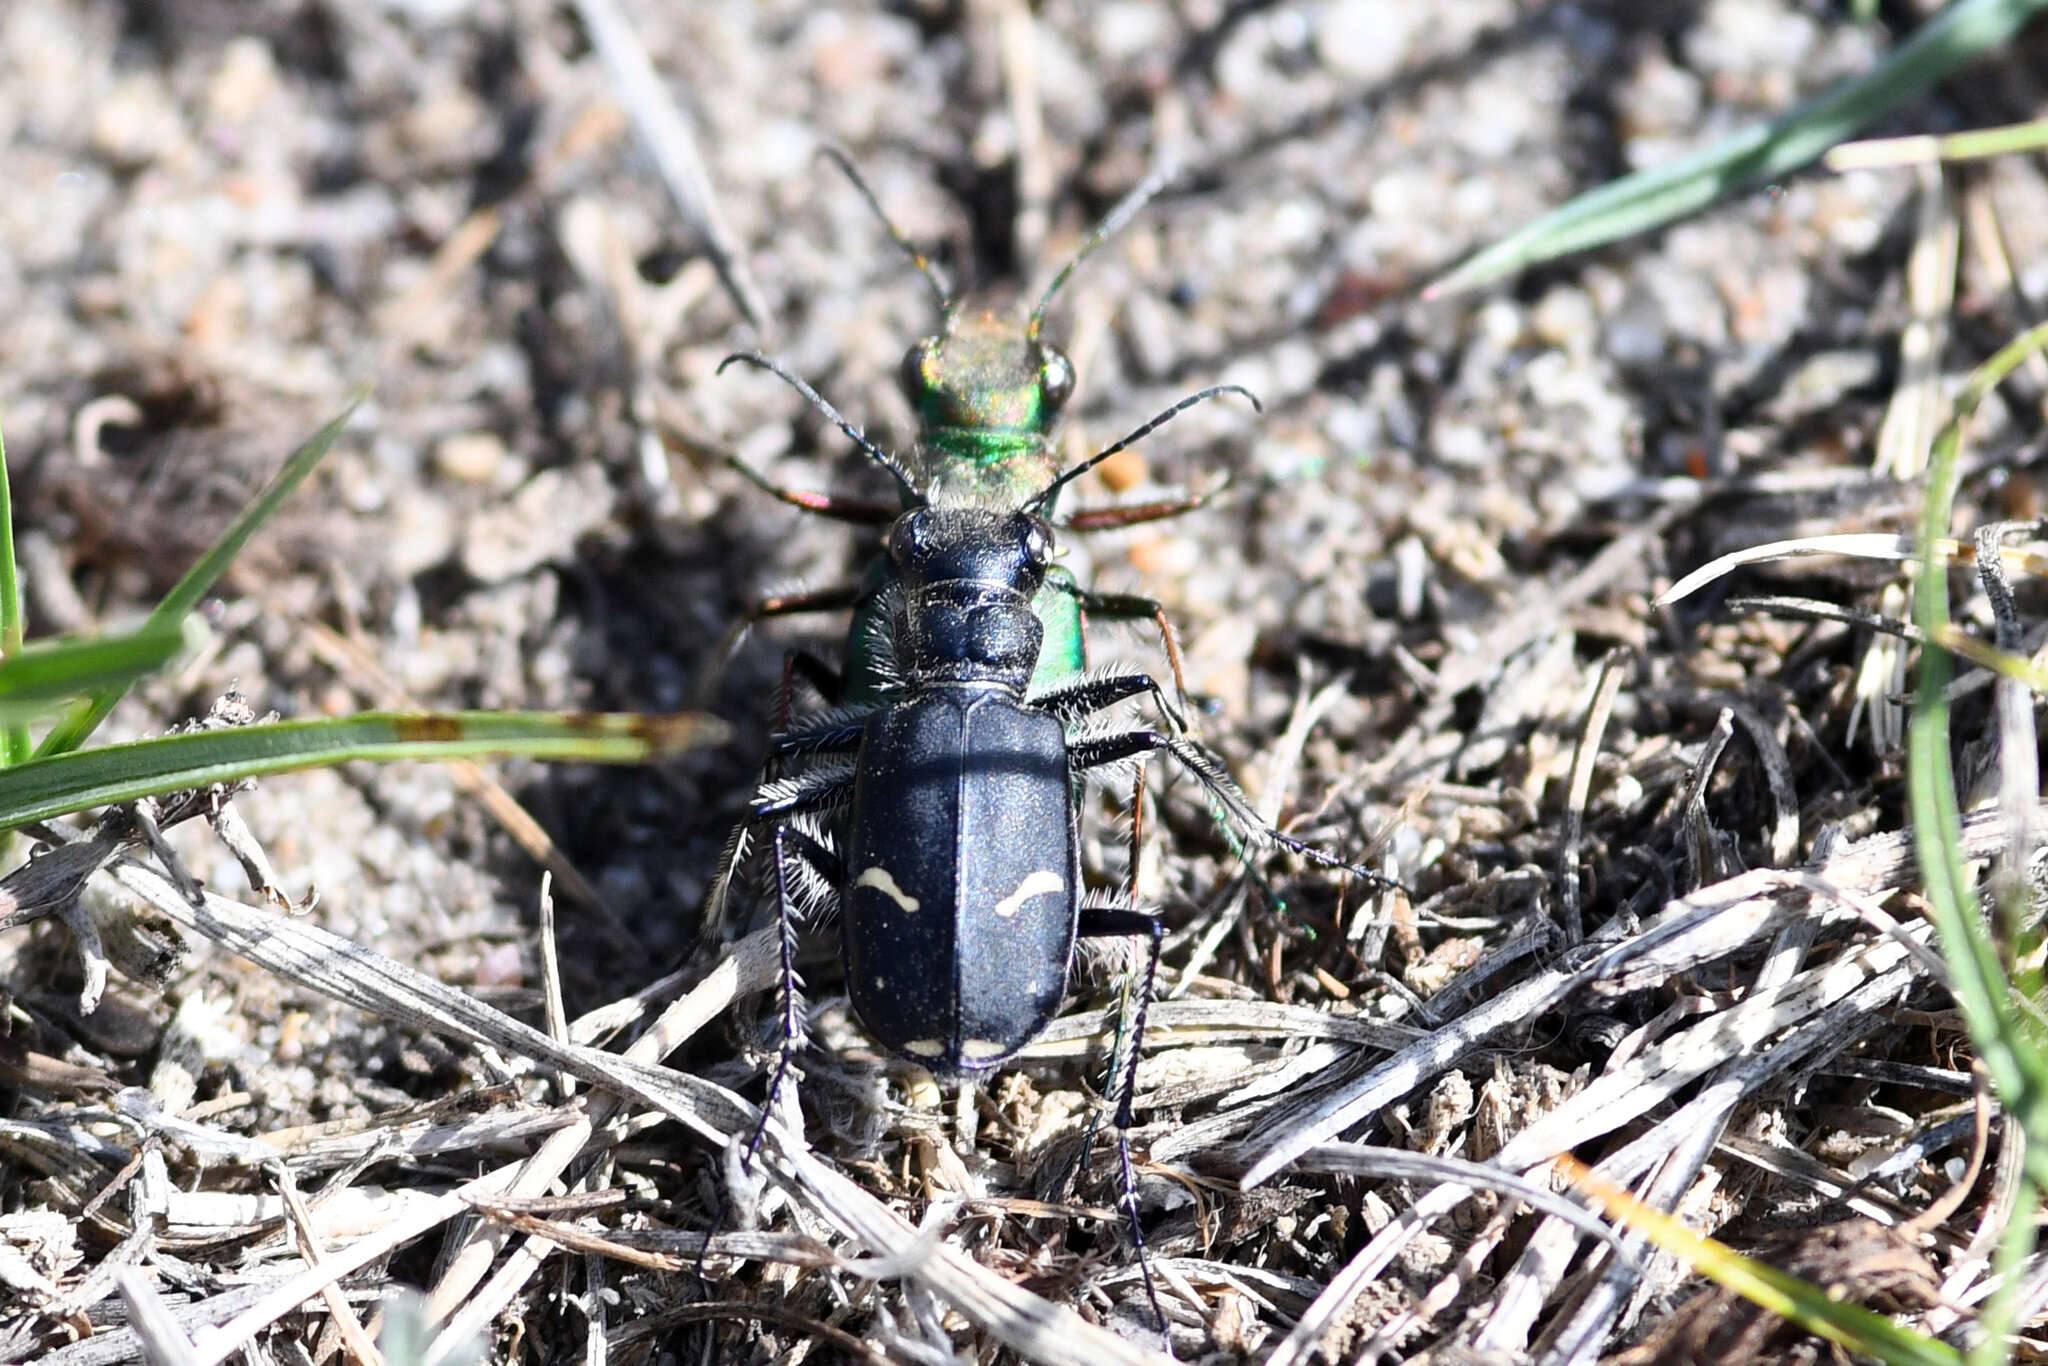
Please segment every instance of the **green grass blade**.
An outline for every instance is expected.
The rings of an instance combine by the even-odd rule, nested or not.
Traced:
[[[2026,1264],[2034,1246],[2040,1191],[2031,1180],[2023,1178],[2013,1207],[2018,1213],[2010,1219],[1997,1250],[1991,1270],[1998,1285],[1978,1316],[1980,1335],[1969,1355],[1970,1366],[2001,1366],[2013,1359],[2014,1334],[2029,1281]]]
[[[1951,624],[1935,639],[1936,643],[1974,664],[2016,681],[2038,694],[2048,698],[2048,670],[2025,656],[2007,653]]]
[[[124,686],[168,663],[184,649],[188,641],[181,622],[149,623],[132,634],[92,639],[68,638],[35,642],[0,660],[0,722],[17,723],[48,712],[55,703],[106,688]]]
[[[1614,1218],[1636,1229],[1661,1249],[1690,1263],[1700,1274],[1810,1332],[1838,1344],[1859,1358],[1876,1358],[1893,1366],[1963,1366],[1964,1356],[1948,1344],[1903,1327],[1876,1312],[1832,1299],[1826,1289],[1742,1254],[1646,1204],[1567,1157],[1561,1163],[1578,1184],[1610,1207]]]
[[[1700,210],[1732,190],[1776,179],[1810,162],[1861,126],[1912,98],[1976,56],[2013,38],[2048,0],[1956,0],[1870,71],[1833,87],[1777,119],[1754,126],[1666,166],[1638,172],[1583,195],[1475,255],[1425,291],[1430,297],[1474,288],[1539,263],[1655,228]]]
[[[15,659],[23,648],[24,626],[13,541],[11,498],[5,454],[4,434],[0,434],[0,664]],[[25,721],[0,718],[0,769],[24,762],[32,753],[30,736]]]
[[[2002,1102],[2028,1135],[2026,1170],[2035,1186],[2048,1185],[2048,1057],[2014,1000],[2003,962],[1985,920],[1961,852],[1960,817],[1953,782],[1947,690],[1953,670],[1948,650],[1923,647],[1919,656],[1915,705],[1908,730],[1908,793],[1915,843],[1927,903],[1978,1058],[1984,1063]],[[1937,543],[1948,534],[1962,434],[1980,401],[2026,357],[2048,346],[2048,323],[2021,335],[1975,371],[1955,402],[1953,416],[1931,449],[1919,532],[1920,562],[1913,592],[1913,620],[1930,642],[1945,639],[1950,629],[1945,561]]]
[[[1840,172],[1857,169],[1909,167],[1933,160],[1949,163],[1995,158],[2022,152],[2038,151],[2048,146],[2048,119],[1938,136],[1920,135],[1846,143],[1833,147],[1822,160],[1830,170]]]
[[[281,470],[216,543],[161,601],[150,618],[151,623],[178,622],[202,599],[255,532],[267,522],[327,452],[369,390],[361,386],[351,394],[340,413],[291,455]],[[47,734],[36,751],[38,758],[76,750],[127,692],[126,683],[96,691],[88,705],[73,712]]]
[[[696,714],[657,716],[575,713],[454,712],[450,713],[368,713],[346,718],[291,721],[186,733],[37,758],[0,774],[0,831],[88,808],[222,782],[350,761],[441,760],[509,755],[593,763],[643,763],[724,740],[727,728],[718,719]]]

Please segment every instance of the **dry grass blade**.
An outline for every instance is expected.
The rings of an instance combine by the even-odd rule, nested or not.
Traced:
[[[1822,159],[1827,168],[1837,172],[1877,168],[1915,168],[1928,161],[1956,161],[2003,156],[2041,148],[2048,140],[2048,121],[2036,121],[1941,136],[1922,135],[1862,140],[1838,144]]]
[[[118,1279],[120,1292],[127,1305],[142,1345],[143,1357],[148,1366],[198,1366],[201,1359],[191,1343],[168,1312],[144,1273],[134,1267],[123,1269]]]
[[[1567,824],[1563,843],[1561,876],[1562,894],[1561,909],[1563,926],[1568,945],[1583,939],[1579,858],[1585,808],[1603,735],[1621,682],[1626,656],[1620,651],[1612,651],[1602,663],[1598,684],[1574,753],[1567,807]]]
[[[1955,298],[1960,229],[1943,169],[1930,161],[1919,166],[1915,242],[1908,262],[1906,278],[1911,317],[1899,340],[1900,375],[1881,428],[1873,461],[1875,474],[1910,480],[1921,475],[1933,440],[1945,417],[1940,364]]]
[[[830,1324],[811,1319],[782,1306],[746,1301],[712,1301],[665,1310],[630,1326],[614,1341],[622,1346],[658,1336],[683,1325],[724,1321],[769,1323],[792,1330],[803,1341],[829,1345],[845,1355],[846,1359],[878,1366],[894,1366],[893,1360],[858,1338]]]
[[[1491,1035],[1554,1005],[1576,990],[1607,982],[1616,990],[1631,990],[1733,951],[1777,923],[1777,891],[1808,888],[1810,878],[1868,896],[1891,884],[1870,879],[1901,874],[1901,865],[1866,867],[1874,852],[1843,851],[1824,868],[1797,874],[1758,869],[1674,902],[1643,933],[1615,946],[1591,942],[1578,954],[1531,976],[1327,1094],[1313,1095],[1291,1114],[1270,1122],[1252,1141],[1257,1154],[1241,1182],[1246,1190],[1270,1178],[1307,1150],[1330,1139],[1452,1065]],[[1849,960],[1801,976],[1798,994],[1789,987],[1759,993],[1680,1039],[1698,1038],[1682,1055],[1669,1044],[1658,1046],[1659,1085],[1645,1089],[1641,1072],[1622,1082],[1600,1081],[1539,1123],[1570,1130],[1573,1125],[1622,1123],[1708,1068],[1728,1048],[1752,1045],[1819,1008],[1821,1000],[1872,977],[1896,984],[1906,948],[1890,941],[1867,946]],[[1974,822],[1980,839],[1994,838],[1995,822]],[[1883,852],[1903,860],[1905,849],[1886,843]],[[1555,1154],[1542,1151],[1520,1165],[1526,1168]],[[1626,1115],[1604,1108],[1623,1104]]]
[[[590,1084],[658,1110],[720,1146],[753,1129],[753,1109],[727,1091],[687,1075],[554,1040],[447,986],[317,927],[211,896],[195,908],[159,873],[126,864],[112,874],[126,887],[186,927],[300,985],[415,1028],[481,1043],[560,1069]],[[1104,1362],[1137,1366],[1160,1358],[997,1276],[951,1248],[930,1243],[906,1220],[811,1155],[799,1139],[771,1121],[763,1163],[770,1173],[828,1222],[884,1260],[890,1275],[916,1279],[998,1341],[1032,1362],[1068,1361],[1077,1348]],[[202,1362],[220,1361],[258,1328],[321,1292],[322,1287],[459,1213],[469,1199],[490,1196],[511,1181],[511,1168],[434,1199],[384,1233],[334,1253],[327,1265],[292,1278],[201,1344]]]
[[[664,87],[630,22],[612,0],[575,0],[575,8],[593,45],[685,224],[698,236],[740,312],[765,338],[770,317],[740,258],[737,246],[723,219],[689,127]]]
[[[1742,566],[1813,556],[1841,555],[1901,563],[1910,561],[1917,552],[1911,536],[1875,533],[1847,533],[1771,542],[1724,554],[1686,575],[1656,597],[1659,607],[1677,602]]]
[[[1514,1197],[1575,1227],[1590,1238],[1609,1243],[1626,1256],[1618,1238],[1593,1215],[1545,1186],[1491,1165],[1371,1145],[1340,1143],[1324,1145],[1302,1156],[1301,1169],[1340,1174],[1420,1179],[1442,1184],[1494,1190]]]

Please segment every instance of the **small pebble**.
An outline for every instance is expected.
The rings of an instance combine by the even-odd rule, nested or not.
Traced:
[[[524,984],[524,974],[519,946],[514,943],[502,943],[492,947],[479,958],[473,973],[473,984],[478,987],[516,987]]]
[[[1659,136],[1687,137],[1696,133],[1696,125],[1704,94],[1698,76],[1673,64],[1660,50],[1653,50],[1640,61],[1616,93],[1623,137],[1631,140]]]
[[[1559,285],[1548,291],[1530,315],[1531,328],[1535,336],[1545,343],[1576,353],[1589,352],[1597,338],[1597,317],[1591,300],[1584,291],[1574,286]]]
[[[453,515],[443,499],[424,492],[395,500],[392,523],[384,540],[385,569],[398,578],[408,580],[445,562],[455,548],[457,536]]]
[[[1619,364],[1638,366],[1654,363],[1662,357],[1666,327],[1665,317],[1657,299],[1644,289],[1630,289],[1621,307],[1605,320],[1604,336],[1607,353]]]
[[[1093,5],[1093,44],[1099,56],[1111,62],[1119,62],[1167,48],[1172,40],[1174,28],[1167,12],[1154,5],[1121,0]]]
[[[1163,381],[1172,373],[1181,356],[1180,320],[1166,304],[1149,292],[1141,291],[1131,296],[1121,311],[1118,324],[1139,377],[1156,382]]]
[[[494,432],[475,431],[445,436],[435,447],[433,462],[436,472],[445,478],[476,485],[490,485],[508,453],[503,439]]]
[[[92,124],[92,145],[95,151],[124,169],[138,169],[171,154],[186,142],[178,108],[160,82],[152,75],[132,75],[119,80],[97,105]]]
[[[1848,392],[1875,383],[1882,369],[1884,361],[1876,351],[1869,349],[1843,349],[1818,352],[1804,361],[1780,391],[1779,400],[1787,416],[1826,407],[1838,401]]]
[[[1490,467],[1493,460],[1492,444],[1484,431],[1472,423],[1450,418],[1436,424],[1432,437],[1433,452],[1439,461],[1449,466],[1482,469]]]
[[[1144,484],[1149,476],[1147,461],[1142,453],[1134,447],[1128,447],[1107,458],[1095,468],[1095,474],[1112,493],[1125,493]]]
[[[236,123],[249,120],[265,108],[279,93],[278,75],[274,58],[268,43],[258,37],[244,36],[229,41],[222,50],[221,62],[206,90],[206,111],[213,120]]]
[[[1516,344],[1522,335],[1523,319],[1521,309],[1509,299],[1495,299],[1487,302],[1479,311],[1474,320],[1476,333],[1495,349],[1504,350]]]
[[[1202,552],[1198,544],[1189,538],[1160,536],[1146,538],[1132,543],[1126,555],[1132,566],[1145,576],[1169,581],[1184,577],[1200,566]]]
[[[469,154],[470,143],[485,130],[491,112],[473,95],[461,86],[450,85],[421,93],[398,126],[408,146],[431,165],[460,165]]]
[[[1381,82],[1398,73],[1407,60],[1422,15],[1410,7],[1389,4],[1382,0],[1336,0],[1317,8],[1312,18],[1315,47],[1323,65],[1342,79],[1368,85]]]

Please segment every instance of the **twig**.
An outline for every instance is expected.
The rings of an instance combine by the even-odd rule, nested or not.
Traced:
[[[135,1266],[121,1270],[117,1279],[118,1287],[141,1345],[146,1366],[199,1366],[200,1357],[155,1290],[146,1274]]]
[[[1627,650],[1611,650],[1602,662],[1600,676],[1574,753],[1567,807],[1565,833],[1561,854],[1560,907],[1566,946],[1575,945],[1584,938],[1580,900],[1579,846],[1583,833],[1584,811],[1600,746],[1622,678],[1622,666],[1628,658]]]
[[[741,313],[766,342],[772,340],[767,321],[769,314],[747,273],[718,206],[707,174],[684,116],[668,94],[637,34],[612,0],[575,0],[575,7],[596,52],[682,219],[700,239],[705,251]]]

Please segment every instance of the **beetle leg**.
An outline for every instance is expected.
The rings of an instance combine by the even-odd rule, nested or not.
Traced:
[[[887,526],[899,516],[903,510],[900,502],[854,499],[817,491],[793,489],[777,484],[737,456],[727,455],[724,462],[756,487],[778,500],[812,514],[855,525]]]
[[[808,650],[796,649],[786,652],[780,702],[784,709],[777,721],[786,726],[795,677],[802,677],[828,705],[836,705],[843,695],[845,685],[842,672]]]
[[[794,1065],[795,1051],[803,1035],[801,999],[802,984],[795,967],[799,918],[790,911],[792,898],[788,870],[791,858],[800,861],[828,885],[838,886],[839,858],[826,844],[785,821],[776,824],[773,840],[779,939],[782,1037],[775,1066],[763,1102],[760,1117],[739,1159],[742,1173],[751,1166],[762,1145],[782,1087]],[[718,1209],[695,1262],[695,1275],[708,1286],[707,1264],[714,1241],[727,1227],[732,1208],[723,1186],[716,1186]],[[744,822],[735,833],[735,844],[748,827]]]
[[[848,609],[858,604],[864,592],[860,584],[844,584],[821,590],[763,597],[753,602],[725,633],[697,681],[693,695],[698,706],[706,705],[730,662],[746,638],[760,622],[780,616]],[[787,686],[793,668],[811,682],[828,701],[836,701],[843,686],[838,672],[808,652],[793,652],[785,661],[784,682]]]
[[[1063,528],[1081,532],[1123,528],[1172,518],[1200,509],[1229,488],[1231,481],[1225,476],[1210,487],[1147,503],[1076,510],[1062,521]]]
[[[788,824],[778,824],[774,830],[772,855],[777,904],[782,1034],[776,1063],[765,1094],[760,1117],[742,1159],[743,1165],[751,1164],[760,1147],[782,1087],[792,1065],[800,1032],[800,990],[795,967],[797,931],[790,904]]]
[[[830,703],[835,704],[843,689],[843,680],[838,671],[809,651],[798,649],[785,652],[783,672],[775,695],[772,725],[777,740],[764,760],[762,783],[783,777],[782,760],[793,753],[822,747],[814,744],[784,745],[780,743],[793,729],[806,735],[817,728],[817,722],[811,718],[793,727],[791,717],[794,698],[794,679],[801,674]]]
[[[1156,679],[1139,671],[1082,676],[1031,695],[1029,704],[1054,715],[1069,725],[1088,715],[1134,697],[1149,693],[1171,725],[1180,732],[1187,729],[1184,714],[1168,701]]]
[[[1127,732],[1077,739],[1070,744],[1070,761],[1076,772],[1116,763],[1152,752],[1163,752],[1174,759],[1198,781],[1223,814],[1247,836],[1274,843],[1315,863],[1349,873],[1390,889],[1401,889],[1399,884],[1372,870],[1336,857],[1267,823],[1228,774],[1219,758],[1194,740],[1147,729],[1135,729]]]
[[[1129,1045],[1118,1082],[1119,1096],[1115,1118],[1122,1189],[1122,1199],[1145,1287],[1161,1334],[1168,1330],[1146,1255],[1129,1134],[1134,1122],[1134,1095],[1137,1064],[1140,1057],[1146,1018],[1155,986],[1165,929],[1158,917],[1130,908],[1084,904],[1080,911],[1079,934],[1088,937],[1124,937],[1141,935],[1150,938],[1147,962],[1135,1009]]]
[[[792,910],[791,859],[800,860],[828,885],[839,885],[839,856],[816,839],[785,822],[775,825],[772,854],[776,889],[780,968],[782,1036],[777,1061],[767,1089],[760,1118],[741,1161],[749,1165],[757,1154],[783,1085],[792,1068],[797,1048],[803,1036],[801,983],[795,967],[799,916]]]
[[[760,785],[747,813],[727,841],[705,901],[703,923],[707,929],[721,922],[730,888],[747,859],[751,838],[762,828],[782,824],[793,815],[828,812],[850,801],[853,789],[853,774],[850,764],[825,764],[785,777],[767,777]]]
[[[853,786],[852,765],[836,763],[803,770],[784,778],[776,778],[763,783],[750,806],[746,822],[750,826],[765,825],[795,814],[825,812],[844,804],[851,797]]]
[[[1082,937],[1097,938],[1146,936],[1150,941],[1146,968],[1134,1015],[1131,1048],[1118,1084],[1120,1095],[1115,1123],[1120,1130],[1128,1130],[1133,1124],[1133,1094],[1136,1065],[1163,944],[1164,926],[1156,916],[1132,908],[1085,904],[1081,907],[1078,932]]]
[[[778,733],[772,743],[771,758],[779,758],[797,754],[843,754],[857,751],[866,726],[866,714],[849,721],[841,714],[834,714],[811,719]]]
[[[1128,855],[1128,896],[1133,906],[1141,904],[1139,893],[1139,879],[1144,829],[1145,801],[1145,771],[1142,760],[1134,777]]]
[[[1182,713],[1189,709],[1183,661],[1176,633],[1162,604],[1156,600],[1137,595],[1096,593],[1069,581],[1053,581],[1074,597],[1084,612],[1111,620],[1138,621],[1149,619],[1157,626],[1173,679],[1176,696]]]
[[[791,899],[800,903],[797,917],[807,929],[815,930],[829,924],[838,911],[839,891],[845,880],[844,863],[828,837],[816,836],[802,825],[793,822],[778,827],[778,837],[784,840],[788,854],[807,876],[805,884],[796,888],[797,895]]]

